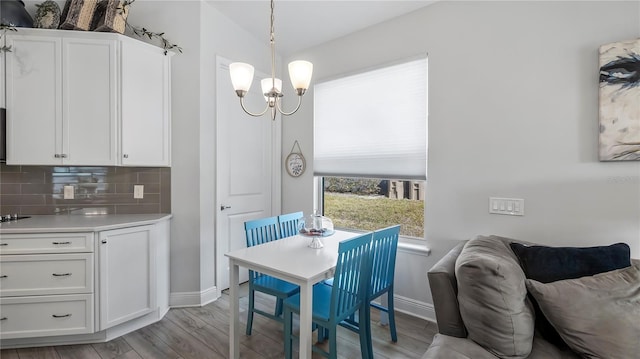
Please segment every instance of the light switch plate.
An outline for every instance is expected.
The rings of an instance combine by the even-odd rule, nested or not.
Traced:
[[[144,195],[144,185],[134,185],[134,199],[143,199]]]
[[[64,186],[63,189],[63,198],[66,199],[74,199],[74,186]]]
[[[494,214],[498,214],[520,216],[524,216],[524,199],[510,198],[505,198],[489,197],[489,213]]]

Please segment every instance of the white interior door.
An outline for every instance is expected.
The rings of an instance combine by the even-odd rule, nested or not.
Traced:
[[[231,83],[228,66],[230,61],[217,57],[217,85],[216,174],[217,181],[216,188],[217,213],[216,224],[216,285],[219,291],[229,288],[229,270],[228,261],[224,254],[230,251],[246,247],[244,228],[244,222],[253,219],[272,216],[272,208],[280,208],[272,203],[275,199],[279,202],[279,197],[273,194],[274,182],[274,163],[279,157],[279,118],[272,122],[269,116],[253,117],[243,112]],[[246,105],[250,111],[261,111],[266,104],[259,90],[259,83],[254,83],[250,92],[246,97]],[[248,270],[240,270],[240,282],[248,280]],[[262,78],[261,74],[257,74],[256,78]]]

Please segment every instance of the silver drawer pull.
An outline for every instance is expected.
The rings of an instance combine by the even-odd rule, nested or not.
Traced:
[[[51,242],[55,245],[62,245],[71,244],[71,242],[70,241],[66,241],[64,242]]]
[[[0,243],[0,246],[8,246],[8,243]]]
[[[51,275],[58,277],[66,276],[70,276],[73,274],[71,273],[64,273],[60,274],[58,273],[54,273]]]
[[[5,275],[0,275],[0,279],[6,278],[9,276]]]
[[[60,318],[71,317],[72,314],[68,314],[60,315],[53,314],[52,317],[55,318]]]
[[[1,319],[0,317],[0,321],[3,321],[9,319],[6,317],[2,317]]]

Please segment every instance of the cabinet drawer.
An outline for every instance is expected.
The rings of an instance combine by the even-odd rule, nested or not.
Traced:
[[[94,327],[93,304],[93,294],[84,295],[68,295],[48,296],[0,298],[0,336],[4,339],[79,334],[92,333]]]
[[[13,296],[63,294],[93,293],[93,253],[76,253],[74,254],[13,255],[0,256],[0,296],[4,297]]]
[[[3,234],[0,238],[0,254],[24,254],[47,253],[93,252],[94,248],[93,239],[93,233],[58,233],[46,234]]]

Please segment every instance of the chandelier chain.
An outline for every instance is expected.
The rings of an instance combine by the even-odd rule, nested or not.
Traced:
[[[270,30],[270,36],[271,58],[271,68],[272,88],[275,88],[275,38],[274,23],[275,19],[274,12],[274,0],[271,0],[271,7]]]

